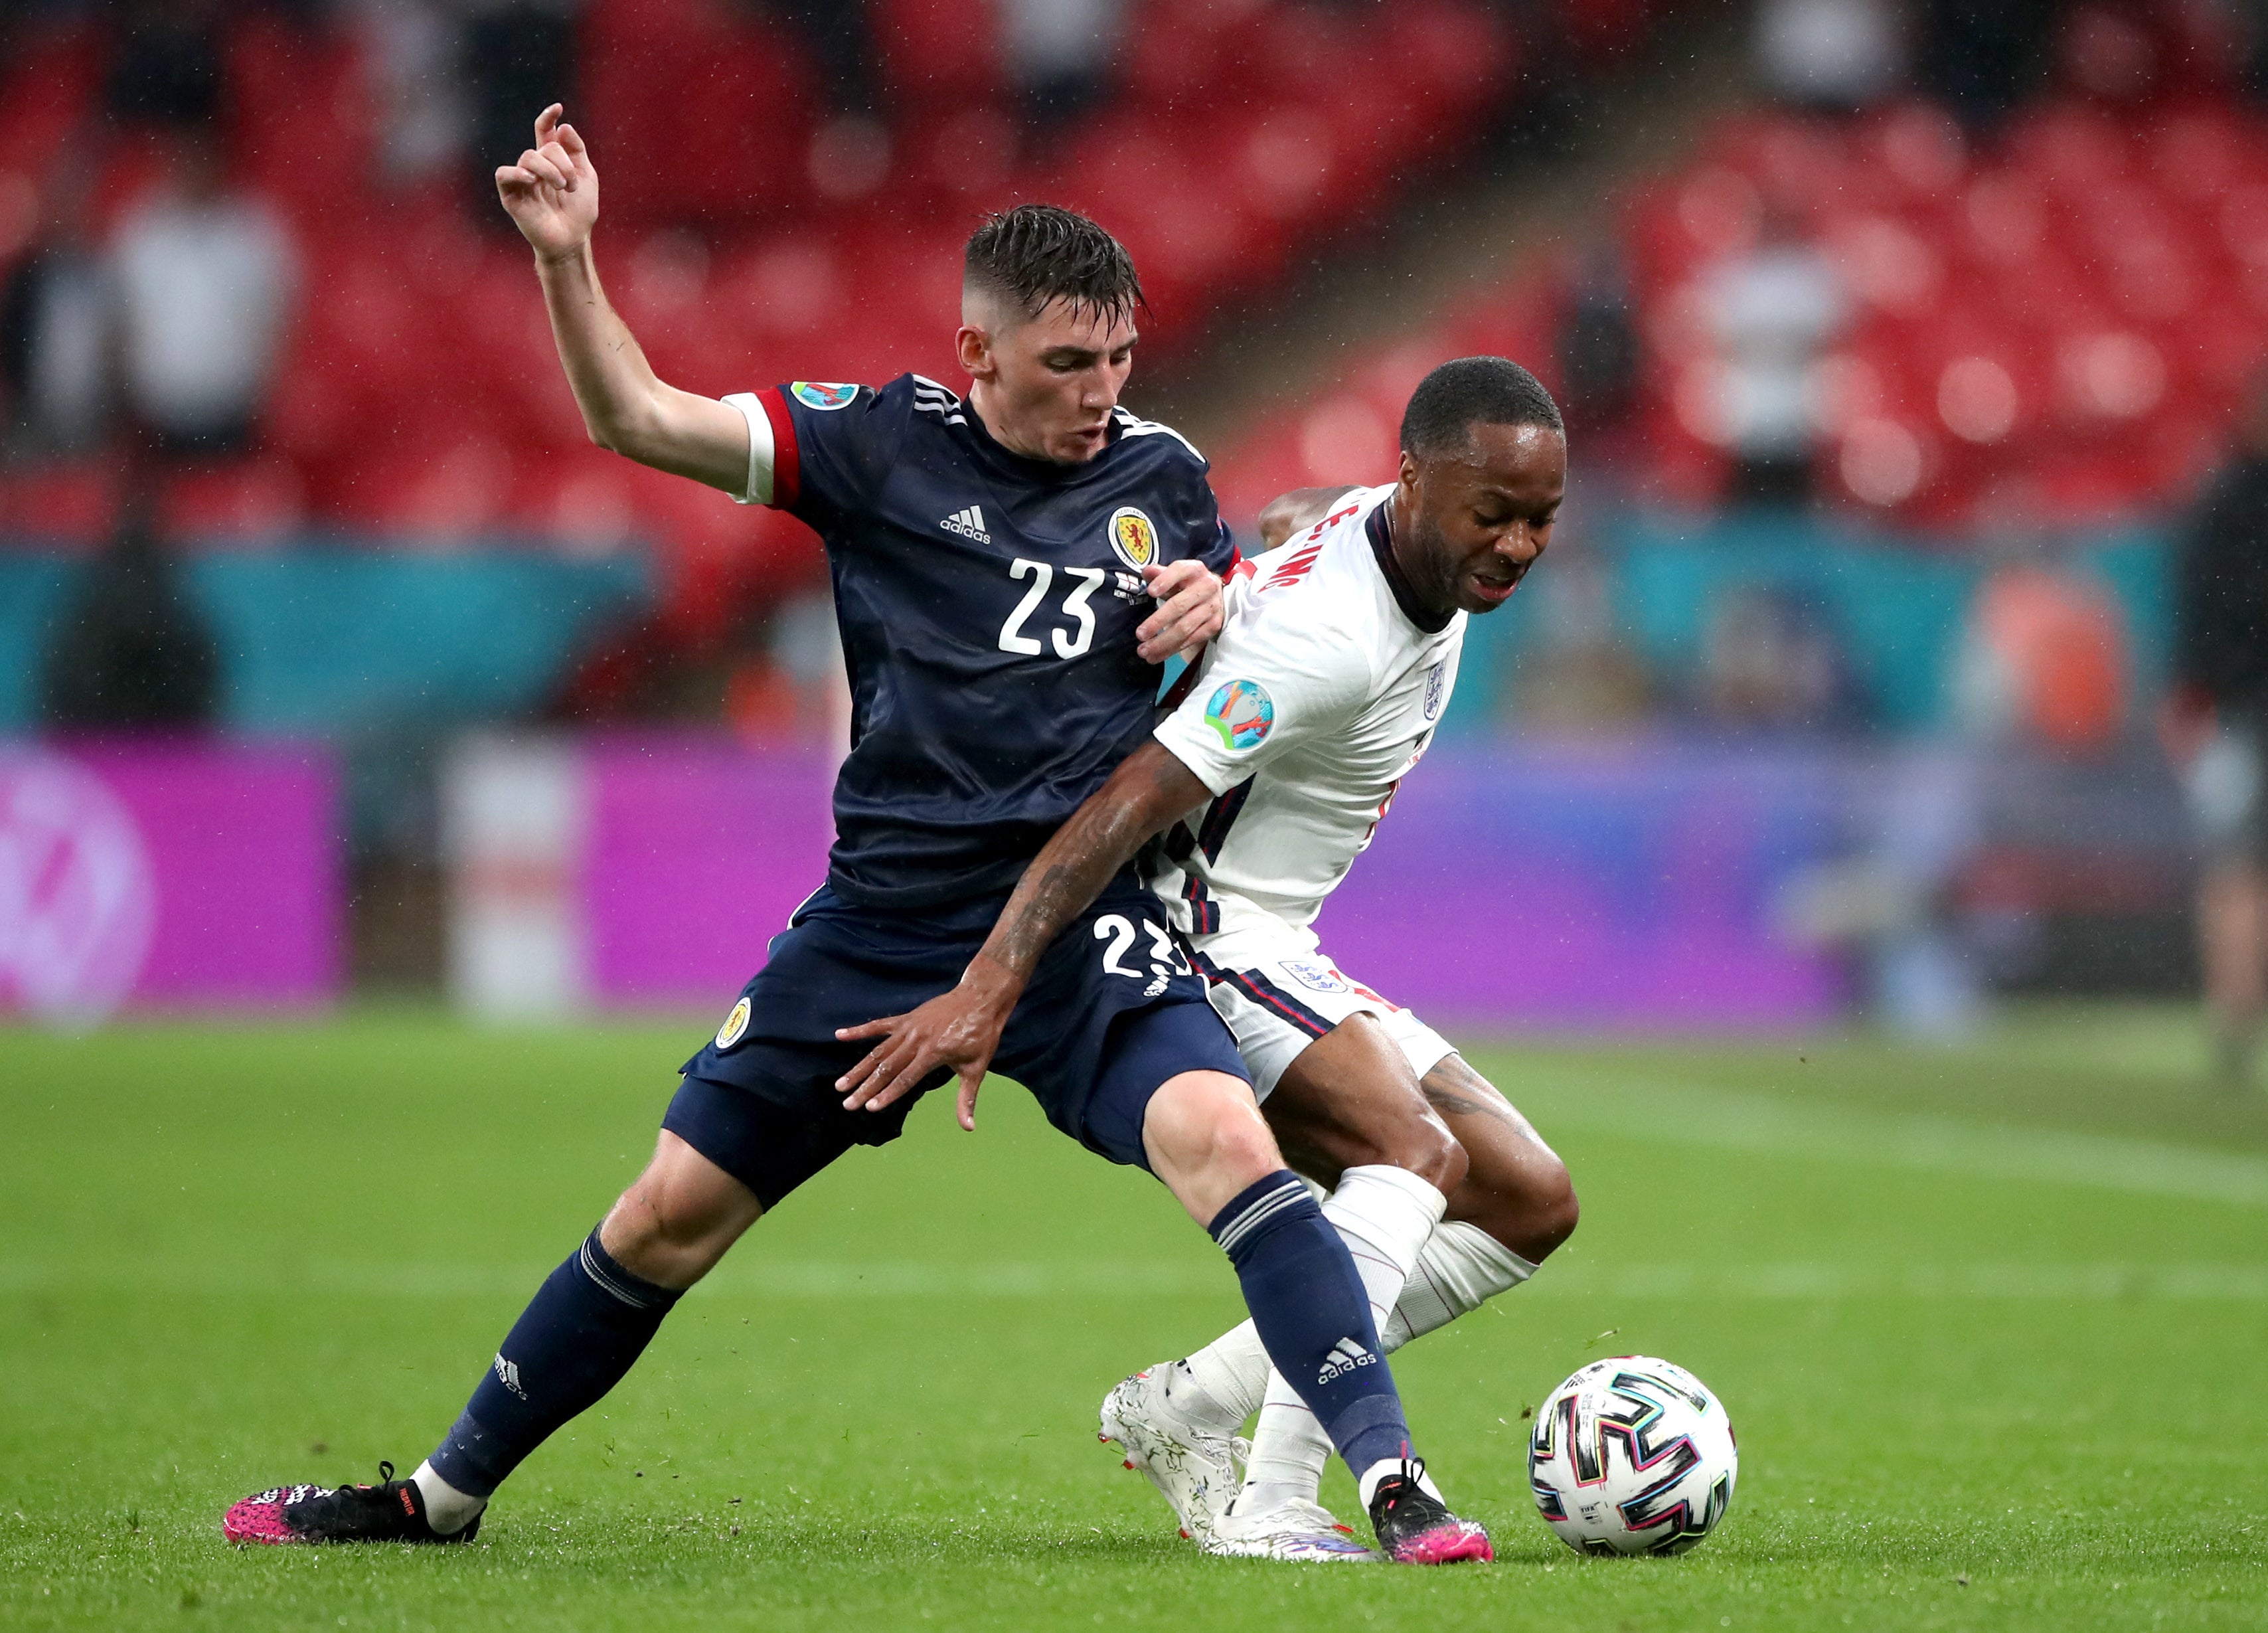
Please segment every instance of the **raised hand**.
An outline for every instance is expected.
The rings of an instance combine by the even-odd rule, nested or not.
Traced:
[[[534,123],[534,145],[522,153],[516,164],[500,166],[494,174],[501,203],[540,256],[556,260],[577,253],[587,240],[599,214],[598,182],[585,144],[573,127],[562,122],[563,106],[554,103],[540,115]]]

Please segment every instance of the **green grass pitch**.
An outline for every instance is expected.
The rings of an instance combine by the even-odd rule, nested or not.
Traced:
[[[270,1482],[372,1478],[379,1456],[412,1467],[450,1421],[526,1296],[637,1170],[696,1023],[480,1032],[431,1015],[372,1012],[305,1026],[139,1025],[77,1040],[0,1031],[0,1627],[125,1629],[1274,1629],[2263,1628],[2268,1607],[2268,1102],[2220,1097],[2201,1083],[2193,1018],[2170,1010],[2064,1009],[2023,1015],[1973,1048],[1920,1052],[1871,1041],[1478,1048],[1471,1053],[1570,1160],[1586,1205],[1580,1232],[1534,1283],[1395,1359],[1415,1425],[1452,1496],[1493,1527],[1498,1564],[1431,1572],[1206,1562],[1177,1540],[1163,1505],[1094,1440],[1095,1403],[1119,1375],[1205,1341],[1241,1313],[1227,1266],[1152,1182],[1079,1153],[1009,1084],[990,1087],[970,1137],[934,1102],[895,1149],[856,1154],[765,1221],[674,1318],[630,1381],[526,1466],[469,1549],[232,1550],[217,1533],[225,1504]],[[1587,1357],[1656,1352],[1693,1367],[1727,1402],[1744,1452],[1738,1497],[1719,1534],[1681,1561],[1587,1561],[1537,1521],[1524,1485],[1522,1413]],[[1349,1482],[1336,1469],[1325,1497],[1351,1513]]]

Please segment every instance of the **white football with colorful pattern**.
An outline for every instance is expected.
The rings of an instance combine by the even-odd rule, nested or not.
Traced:
[[[1590,1363],[1567,1378],[1538,1412],[1530,1444],[1531,1484],[1543,1518],[1563,1541],[1583,1553],[1617,1555],[1671,1555],[1695,1546],[1720,1522],[1732,1500],[1739,1466],[1735,1437],[1720,1402],[1690,1371],[1659,1358],[1622,1356]]]

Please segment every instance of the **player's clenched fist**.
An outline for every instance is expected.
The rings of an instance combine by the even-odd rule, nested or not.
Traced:
[[[534,145],[522,153],[516,164],[501,166],[496,171],[496,183],[504,208],[539,255],[552,259],[573,254],[586,241],[598,216],[598,183],[585,144],[573,127],[562,122],[563,106],[554,103],[540,115],[534,123]]]

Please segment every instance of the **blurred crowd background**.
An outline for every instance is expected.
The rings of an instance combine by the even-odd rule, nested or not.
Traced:
[[[2212,993],[2217,1069],[2240,1079],[2261,1004],[2261,739],[2268,683],[2268,7],[2233,0],[15,0],[0,32],[0,1005],[79,1012],[177,990],[56,977],[127,911],[53,773],[63,759],[161,785],[146,757],[196,743],[314,764],[337,882],[334,960],[310,990],[486,989],[463,972],[479,924],[591,886],[608,801],[591,755],[633,741],[784,767],[824,759],[844,729],[839,661],[815,540],[799,524],[604,454],[584,440],[526,260],[490,182],[546,102],[564,101],[601,175],[600,271],[662,376],[700,392],[951,371],[961,244],[982,211],[1041,197],[1092,212],[1130,247],[1151,298],[1130,403],[1193,436],[1239,530],[1282,488],[1390,478],[1401,402],[1433,362],[1485,350],[1535,367],[1568,414],[1575,483],[1551,558],[1503,614],[1475,623],[1443,740],[1475,803],[1421,832],[1561,833],[1560,867],[1598,876],[1567,921],[1624,914],[1580,974],[1594,985],[1667,936],[1699,959],[1719,918],[1804,964],[1733,975],[1773,1003],[1501,1004],[1518,1023],[1810,1021],[1858,1011],[1929,1036],[1975,1026],[1997,992]],[[597,975],[587,901],[551,941],[504,938],[522,992],[684,995]],[[1572,839],[1605,812],[1645,828],[1647,881]],[[160,829],[223,820],[144,792]],[[1537,991],[1509,967],[1456,1001],[1488,1019],[1487,981]],[[1681,907],[1675,877],[1700,869],[1713,888]],[[161,902],[136,944],[164,945]]]

